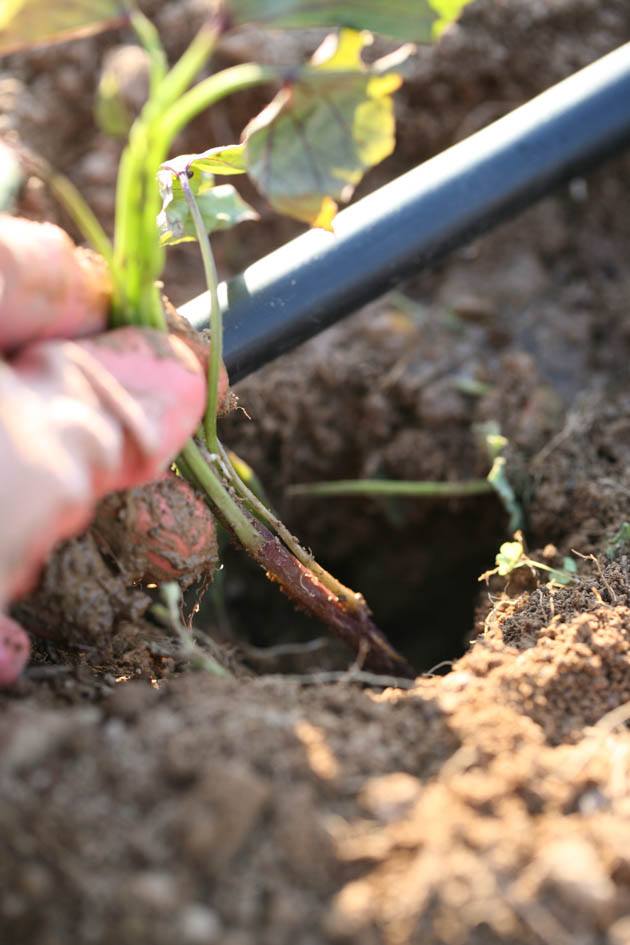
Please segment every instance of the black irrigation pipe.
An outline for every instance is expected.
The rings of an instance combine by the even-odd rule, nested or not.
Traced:
[[[525,105],[354,204],[338,215],[334,235],[320,230],[309,231],[252,265],[240,276],[222,285],[220,295],[225,313],[224,359],[234,383],[429,265],[528,206],[555,187],[599,163],[630,143],[630,42],[531,100]],[[198,328],[207,327],[209,307],[205,294],[187,303],[180,309]]]

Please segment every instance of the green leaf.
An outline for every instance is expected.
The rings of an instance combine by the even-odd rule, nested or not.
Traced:
[[[253,220],[258,218],[256,211],[243,200],[233,186],[228,184],[214,186],[214,176],[205,171],[192,168],[190,161],[187,166],[190,176],[190,184],[208,233],[227,229],[247,220]],[[194,223],[179,180],[170,167],[181,159],[176,159],[168,162],[168,168],[164,166],[157,175],[163,204],[157,220],[162,245],[175,245],[182,242],[195,241],[197,237]]]
[[[450,19],[454,18],[467,0],[225,0],[225,6],[235,25],[257,22],[288,28],[327,27],[345,27],[357,30],[368,30],[398,39],[409,41],[428,42],[434,37],[437,28],[442,29]]]
[[[175,175],[184,172],[188,173],[190,179],[196,171],[202,174],[225,175],[233,175],[246,173],[246,167],[245,148],[243,144],[213,148],[197,154],[186,154],[171,158],[162,165],[162,170],[167,170]]]
[[[92,33],[120,23],[128,16],[130,3],[125,0],[2,0],[0,7],[0,54],[4,55],[19,49],[45,43],[56,42]]]
[[[438,37],[450,23],[457,19],[464,8],[471,0],[429,0],[430,6],[439,14],[439,18],[433,26],[433,38]]]
[[[215,174],[226,175],[246,173],[246,167],[245,148],[243,144],[237,144],[224,147],[217,147],[195,155],[188,167]]]
[[[349,30],[342,30],[339,36],[329,36],[294,82],[287,84],[265,110],[248,125],[243,134],[248,172],[260,190],[276,210],[315,226],[331,229],[338,201],[348,201],[367,169],[379,163],[393,151],[395,144],[395,123],[392,94],[401,84],[402,78],[393,70],[409,52],[408,47],[368,68],[361,60],[361,50],[371,37]]]

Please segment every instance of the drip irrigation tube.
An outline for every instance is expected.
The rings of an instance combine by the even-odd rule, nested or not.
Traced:
[[[320,230],[309,231],[249,267],[243,274],[220,286],[220,298],[225,314],[224,355],[233,383],[381,295],[403,280],[528,206],[555,187],[590,168],[630,143],[630,42],[553,87],[511,113],[345,209],[336,218],[334,235]],[[207,327],[209,307],[206,293],[185,304],[180,310],[197,328]]]

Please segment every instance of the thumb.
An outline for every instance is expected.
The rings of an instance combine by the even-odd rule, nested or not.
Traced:
[[[29,346],[8,364],[0,362],[0,456],[3,474],[0,483],[0,519],[3,533],[0,545],[0,612],[7,601],[31,588],[45,559],[57,542],[81,531],[90,522],[96,502],[106,493],[147,482],[159,474],[198,425],[205,403],[205,381],[198,361],[182,341],[156,331],[125,328],[79,342],[47,342]]]

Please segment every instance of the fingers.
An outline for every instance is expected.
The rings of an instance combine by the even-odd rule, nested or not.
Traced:
[[[182,341],[162,333],[132,328],[126,328],[80,342],[50,342],[30,346],[9,364],[0,364],[0,462],[4,473],[0,482],[0,519],[3,533],[0,545],[0,610],[9,599],[31,588],[40,567],[56,542],[80,531],[89,523],[96,501],[106,493],[145,482],[158,475],[199,423],[205,404],[205,381],[198,361]]]
[[[19,625],[9,618],[0,613],[0,687],[11,685],[19,677],[27,662],[30,651],[30,644],[27,634]]]
[[[117,467],[111,479],[99,481],[98,490],[101,495],[113,490],[136,485],[154,478],[165,466],[196,428],[204,411],[206,399],[206,379],[199,362],[187,345],[179,339],[157,331],[128,327],[76,343],[76,356],[84,371],[88,372],[94,390],[98,390],[101,401],[125,432],[124,459]],[[98,367],[83,365],[84,356],[91,358]]]
[[[83,336],[105,329],[109,298],[112,291],[104,260],[86,250],[78,249],[64,231],[52,224],[35,222],[0,214],[0,351],[10,352],[27,342],[38,339]]]

